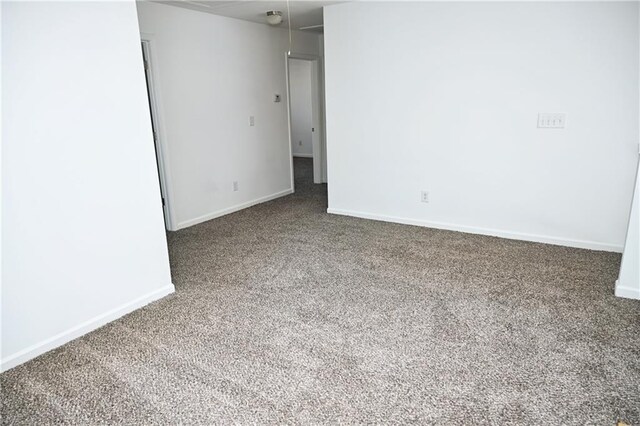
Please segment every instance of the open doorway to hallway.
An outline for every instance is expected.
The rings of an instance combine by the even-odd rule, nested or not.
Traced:
[[[294,180],[294,186],[297,190],[299,186],[306,179],[311,183],[319,184],[326,182],[326,166],[325,159],[322,99],[321,92],[321,65],[319,57],[307,55],[292,54],[287,57],[287,71],[289,106],[290,139]]]
[[[292,58],[289,61],[289,74],[291,118],[291,132],[292,154],[294,158],[313,158],[313,148],[312,144],[313,132],[312,101],[311,61]]]

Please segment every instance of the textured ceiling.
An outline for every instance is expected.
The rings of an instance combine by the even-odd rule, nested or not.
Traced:
[[[283,27],[287,25],[287,1],[253,0],[237,0],[233,1],[217,0],[155,0],[158,2],[228,17],[266,24],[266,12],[272,10],[283,11]],[[303,1],[289,1],[292,28],[297,30],[322,25],[323,21],[322,7],[327,5],[341,3],[345,1],[330,1],[307,0]],[[305,30],[309,31],[322,32],[322,27],[318,27]]]

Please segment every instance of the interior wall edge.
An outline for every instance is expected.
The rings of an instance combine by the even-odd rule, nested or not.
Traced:
[[[616,280],[615,296],[630,299],[640,300],[640,289],[632,288],[631,287],[619,286],[619,280]]]
[[[373,220],[438,229],[510,239],[515,240],[548,244],[576,248],[619,253],[623,252],[623,246],[613,244],[594,241],[575,240],[545,235],[530,234],[510,231],[439,222],[428,221],[394,216],[383,215],[364,212],[332,208],[328,208],[327,213]]]
[[[294,193],[294,188],[288,188],[288,189],[266,196],[255,199],[210,213],[178,223],[176,231],[182,229],[202,223],[223,216],[245,209],[252,206],[273,200]]]
[[[60,333],[35,344],[6,357],[0,361],[0,373],[20,365],[36,357],[59,347],[65,344],[99,328],[117,319],[164,297],[174,292],[176,287],[171,283],[129,302],[92,318]]]

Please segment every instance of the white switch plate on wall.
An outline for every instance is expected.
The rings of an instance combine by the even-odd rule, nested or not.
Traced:
[[[566,114],[562,113],[538,113],[538,123],[537,128],[565,128]]]

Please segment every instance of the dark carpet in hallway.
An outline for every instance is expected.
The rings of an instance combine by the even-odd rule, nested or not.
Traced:
[[[276,424],[317,424],[358,423],[612,425],[619,419],[640,425],[640,302],[614,298],[613,287],[620,261],[619,255],[335,216],[326,213],[326,186],[310,183],[310,160],[296,160],[296,194],[285,197],[168,235],[175,294],[2,375],[2,424]]]

